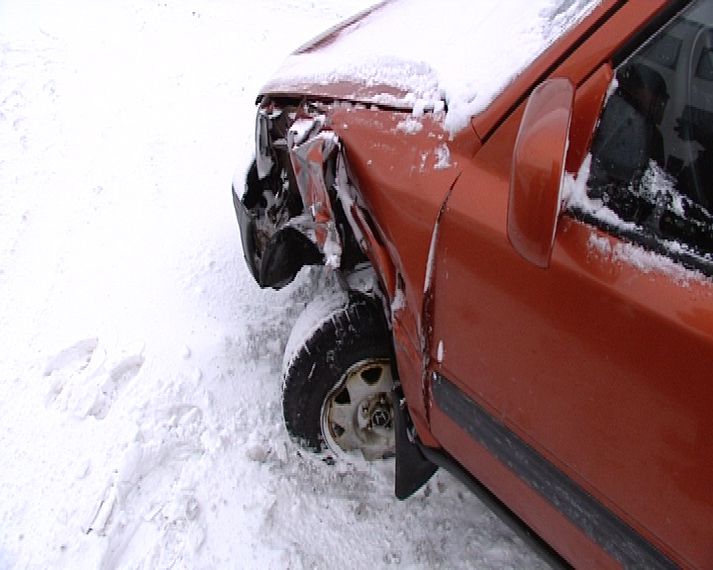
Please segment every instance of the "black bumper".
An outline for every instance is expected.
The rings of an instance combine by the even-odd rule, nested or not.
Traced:
[[[256,264],[255,245],[255,222],[253,217],[243,204],[237,194],[233,185],[232,192],[233,202],[240,231],[241,238],[244,256],[246,263],[256,281],[260,284],[260,271]]]
[[[256,282],[262,287],[270,287],[278,290],[291,282],[304,265],[314,265],[323,264],[323,257],[315,245],[304,235],[294,228],[287,226],[277,230],[264,247],[264,251],[257,251],[255,215],[249,210],[238,196],[233,186],[232,193],[234,206],[240,230],[241,238],[245,260]]]

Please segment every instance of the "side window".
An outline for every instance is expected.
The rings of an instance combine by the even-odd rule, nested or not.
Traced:
[[[709,264],[713,258],[713,0],[697,0],[659,31],[618,67],[613,87],[602,112],[592,145],[592,155],[587,194],[590,200],[612,210],[624,224],[627,233],[647,244],[653,243],[669,252],[683,251]]]

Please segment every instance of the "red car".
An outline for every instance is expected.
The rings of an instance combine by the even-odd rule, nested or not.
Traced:
[[[713,1],[614,0],[569,2],[543,16],[556,23],[566,8],[581,11],[534,48],[517,50],[519,30],[546,29],[517,21],[505,30],[494,54],[483,53],[475,35],[444,37],[455,59],[475,61],[459,71],[488,86],[470,98],[449,92],[447,71],[380,58],[372,45],[341,68],[321,69],[370,28],[409,17],[408,0],[382,3],[301,48],[258,98],[256,157],[243,188],[232,191],[247,263],[260,286],[280,288],[291,281],[303,265],[328,265],[335,295],[314,300],[299,320],[286,349],[283,400],[286,429],[305,447],[328,454],[360,452],[368,459],[396,456],[396,494],[402,499],[417,490],[440,465],[456,473],[512,524],[523,530],[550,560],[588,567],[713,568],[713,77]],[[509,49],[517,65],[493,85],[490,74],[499,51]],[[426,39],[428,29],[413,30]]]

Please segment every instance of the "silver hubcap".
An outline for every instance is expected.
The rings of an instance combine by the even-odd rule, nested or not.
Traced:
[[[349,369],[327,396],[322,408],[322,432],[330,449],[336,453],[360,451],[366,460],[374,460],[393,455],[395,444],[391,391],[393,387],[393,380],[389,359],[370,359],[358,363]]]

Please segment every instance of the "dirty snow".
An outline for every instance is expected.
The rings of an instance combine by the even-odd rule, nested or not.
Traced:
[[[328,288],[319,271],[306,272],[282,292],[262,291],[254,284],[243,261],[230,195],[233,168],[246,169],[253,151],[255,93],[268,77],[270,65],[316,33],[370,3],[363,0],[265,0],[257,5],[228,1],[69,0],[61,1],[0,2],[0,466],[0,569],[9,568],[471,568],[531,568],[540,562],[460,484],[442,472],[412,499],[400,503],[392,497],[392,464],[329,466],[299,451],[284,433],[279,395],[282,353],[291,329],[307,299]]]
[[[386,85],[395,87],[406,93],[400,100],[389,94],[377,94],[373,101],[412,108],[417,116],[425,109],[441,109],[443,99],[449,104],[444,125],[452,134],[465,127],[471,116],[481,111],[530,63],[560,36],[582,19],[598,4],[600,0],[501,0],[497,2],[480,2],[457,0],[394,0],[343,30],[336,41],[321,49],[288,57],[273,79],[275,85],[295,85],[306,82],[347,81],[374,87]]]

